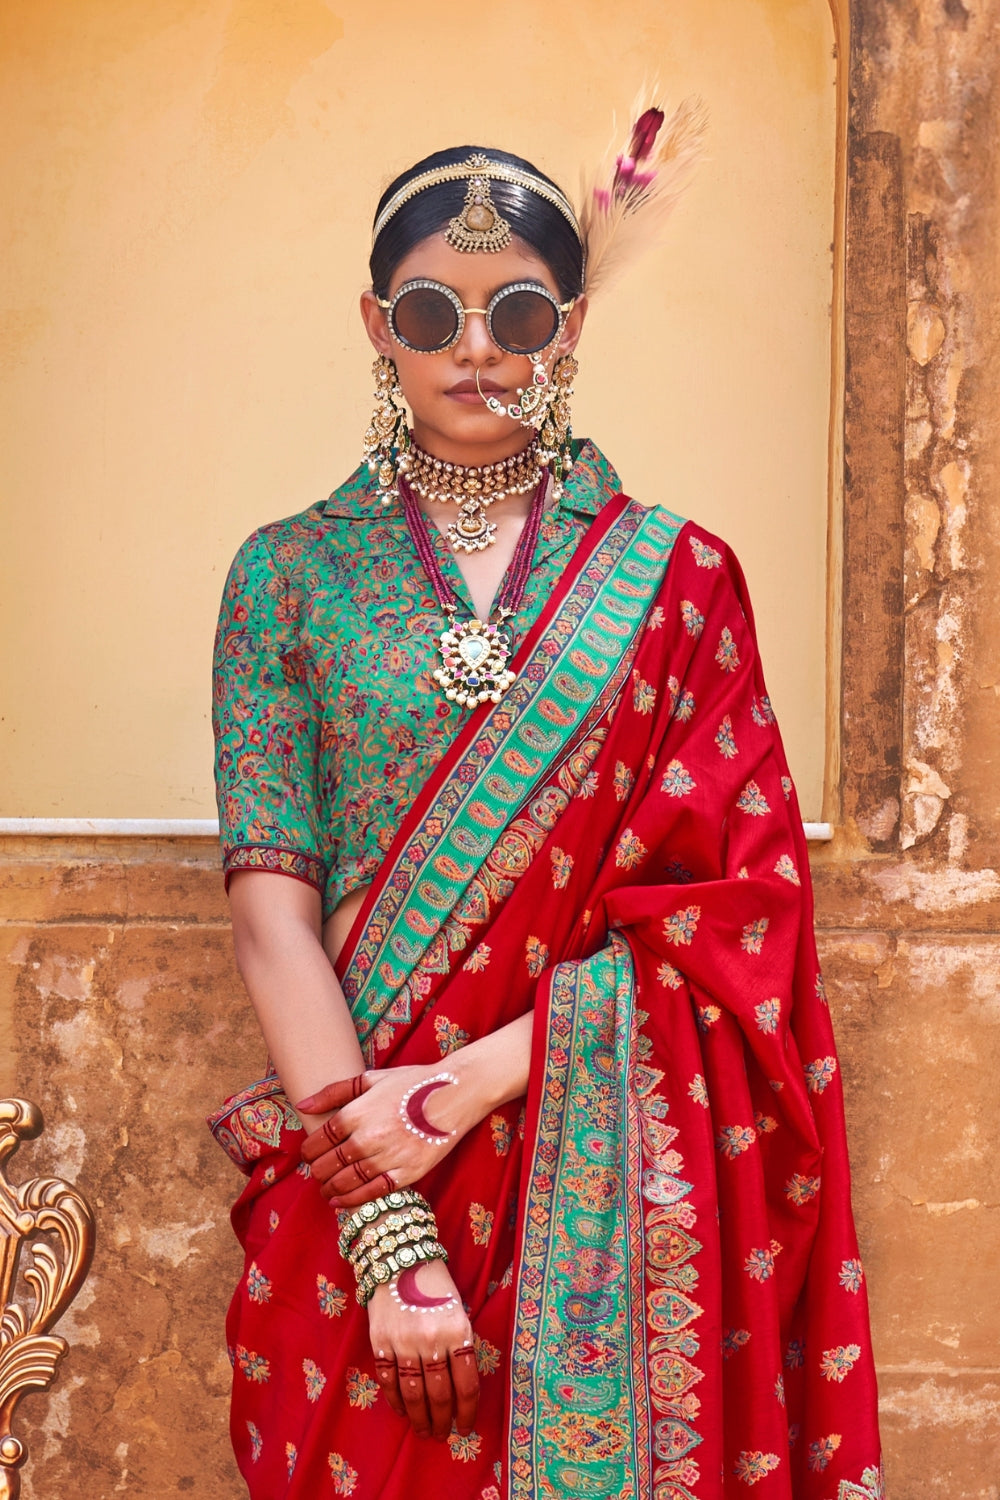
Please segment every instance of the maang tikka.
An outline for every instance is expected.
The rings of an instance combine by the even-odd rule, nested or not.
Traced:
[[[482,252],[497,253],[511,244],[511,225],[500,213],[492,199],[489,176],[471,175],[468,181],[465,202],[460,213],[451,219],[444,235],[445,240],[456,250],[466,253]],[[475,172],[475,168],[489,168],[489,159],[479,153],[470,157],[466,165]]]
[[[364,436],[364,457],[370,472],[376,473],[377,499],[384,505],[389,505],[396,496],[397,471],[400,458],[406,455],[411,445],[403,393],[399,383],[395,362],[389,357],[381,353],[373,363],[372,372],[375,379],[375,406],[369,427]]]

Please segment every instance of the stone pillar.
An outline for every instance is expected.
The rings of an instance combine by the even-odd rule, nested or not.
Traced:
[[[851,6],[846,295],[846,384],[840,833],[816,869],[821,939],[844,1059],[858,1208],[873,1308],[881,1381],[888,1492],[894,1499],[986,1500],[998,1494],[996,1456],[1000,1448],[1000,1334],[996,1079],[1000,1062],[1000,799],[998,795],[1000,536],[996,476],[998,409],[996,132],[1000,10],[996,0],[861,0]]]

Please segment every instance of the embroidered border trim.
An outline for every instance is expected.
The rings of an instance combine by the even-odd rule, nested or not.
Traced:
[[[666,1123],[669,1104],[659,1090],[664,1074],[643,1061],[645,1012],[637,1009],[631,954],[621,937],[613,936],[608,947],[584,962],[559,964],[553,969],[545,1037],[539,1041],[543,1064],[537,1133],[527,1183],[513,1330],[509,1443],[511,1500],[537,1500],[538,1495],[574,1493],[648,1500],[654,1492],[686,1497],[701,1478],[694,1452],[704,1440],[695,1425],[700,1404],[691,1392],[705,1373],[692,1362],[700,1347],[695,1327],[704,1310],[690,1297],[699,1279],[692,1261],[703,1248],[692,1235],[696,1215],[688,1199],[693,1185],[679,1177],[678,1129]]]
[[[885,1500],[885,1482],[881,1462],[866,1468],[858,1481],[841,1480],[838,1487],[837,1500]]]
[[[619,992],[618,970],[623,944],[615,938],[611,946],[581,963],[561,963],[553,969],[535,1154],[526,1194],[522,1251],[516,1286],[511,1373],[510,1500],[534,1500],[539,1494],[610,1494],[635,1500],[637,1468],[629,1345],[630,1256],[626,1223],[619,1210],[629,1195],[619,1137],[624,1127],[624,1074],[615,1044],[617,1034],[629,1034],[631,1015],[619,1019],[608,1003],[602,1025],[582,1025],[579,1013]],[[631,985],[620,998],[630,1007]]]
[[[651,603],[660,587],[682,520],[661,509],[649,510],[633,501],[598,542],[552,622],[501,704],[492,712],[468,752],[443,783],[417,831],[383,878],[382,889],[342,982],[363,1047],[397,995],[425,957],[509,821],[547,777],[560,757],[558,745],[567,753],[642,626]],[[586,639],[592,655],[584,672],[578,664],[582,631],[593,625]],[[613,635],[599,623],[610,614],[623,623]]]
[[[271,1072],[227,1099],[219,1108],[207,1117],[207,1124],[217,1142],[241,1171],[250,1176],[256,1162],[267,1149],[278,1150],[283,1129],[302,1130],[301,1121],[285,1095],[279,1079]]]
[[[316,855],[284,846],[257,844],[240,844],[224,852],[223,868],[227,889],[230,876],[240,870],[264,870],[298,879],[316,888],[323,895],[326,882],[326,864]]]

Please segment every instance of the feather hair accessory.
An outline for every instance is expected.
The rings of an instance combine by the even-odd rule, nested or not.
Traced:
[[[701,100],[694,97],[682,101],[668,119],[661,107],[648,107],[639,111],[626,146],[616,151],[613,144],[597,171],[584,179],[580,223],[585,247],[587,295],[604,288],[638,255],[655,245],[669,217],[688,184],[692,171],[703,151],[708,112]]]

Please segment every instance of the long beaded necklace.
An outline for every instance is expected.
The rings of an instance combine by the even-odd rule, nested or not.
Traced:
[[[497,500],[507,496],[527,493],[538,484],[541,474],[538,437],[534,438],[526,449],[494,464],[482,466],[465,466],[436,459],[418,446],[411,436],[409,451],[399,459],[399,469],[410,485],[422,498],[437,502],[459,504],[458,518],[447,525],[446,534],[452,549],[470,554],[492,545],[495,540],[497,527],[486,515],[487,508]]]
[[[409,484],[401,477],[398,487],[406,521],[417,551],[448,624],[440,639],[441,665],[432,674],[443,690],[445,698],[467,708],[486,701],[498,702],[516,677],[507,665],[513,650],[513,640],[506,623],[520,607],[529,577],[544,510],[547,475],[542,474],[498,599],[489,619],[481,620],[476,615],[456,626],[460,602],[444,576],[425,517]]]

